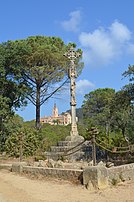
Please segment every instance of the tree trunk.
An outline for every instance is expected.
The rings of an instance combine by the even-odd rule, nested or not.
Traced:
[[[109,123],[106,123],[106,127],[105,128],[106,132],[106,136],[108,140],[108,145],[109,143]],[[109,161],[109,158],[108,153],[105,149],[105,155],[106,161]]]
[[[36,97],[36,128],[39,129],[40,129],[40,87],[37,83],[37,87],[35,88],[37,88]]]
[[[122,128],[122,134],[124,138],[125,136],[125,127]]]
[[[23,145],[24,135],[21,131],[20,136],[20,162],[22,162],[23,158]]]
[[[0,117],[0,132],[2,132],[2,117]]]

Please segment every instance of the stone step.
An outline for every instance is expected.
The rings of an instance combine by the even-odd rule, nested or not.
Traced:
[[[61,152],[56,152],[58,153],[52,152],[45,152],[45,155],[47,159],[50,159],[57,160],[61,157],[63,153]]]
[[[67,158],[69,160],[74,159],[74,156],[76,160],[79,159],[81,159],[83,155],[83,152],[81,151],[79,151],[70,155],[64,155],[64,152],[45,152],[45,155],[47,159],[52,159],[56,161],[63,157],[63,158]]]
[[[74,146],[79,144],[81,142],[75,141],[59,141],[57,144],[57,146],[62,146],[60,147],[69,146]]]
[[[67,146],[69,143],[69,141],[59,141],[57,144],[57,146]]]
[[[62,152],[67,151],[72,148],[74,147],[71,146],[51,146],[51,152]]]
[[[83,139],[83,137],[80,136],[74,139],[74,141],[71,141],[70,137],[68,140],[64,141],[59,141],[56,146],[51,146],[50,151],[49,151],[45,153],[46,157],[50,159],[51,157],[53,160],[57,160],[60,157],[62,156],[68,159],[73,159],[73,158],[77,160],[78,159],[82,159],[83,155],[83,145],[84,147],[83,142],[84,144]]]

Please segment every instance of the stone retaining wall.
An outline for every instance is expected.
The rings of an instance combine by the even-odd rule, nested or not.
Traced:
[[[2,169],[11,171],[12,169],[12,164],[0,164],[0,171]]]
[[[134,163],[130,163],[132,164],[121,165],[121,166],[114,167],[107,169],[108,171],[108,180],[110,184],[113,179],[114,179],[118,181],[123,181],[134,180]]]
[[[70,169],[54,168],[50,168],[36,167],[24,166],[23,169],[23,173],[30,174],[31,174],[35,176],[41,175],[45,177],[49,177],[62,179],[74,182],[78,182],[80,183],[82,179],[82,175],[83,171],[82,170]]]
[[[5,164],[0,164],[0,169],[5,169],[13,172],[20,173],[28,174],[37,177],[40,175],[43,177],[49,177],[62,179],[75,182],[80,183],[83,181],[83,183],[87,188],[92,189],[100,189],[105,188],[114,183],[117,182],[117,183],[122,181],[122,182],[130,180],[134,180],[134,163],[119,166],[110,168],[107,168],[103,166],[91,166],[87,167],[82,171],[83,170],[73,169],[53,168],[38,167],[26,166],[26,162],[21,162],[23,163]]]
[[[24,162],[17,162],[19,163],[7,164],[0,164],[0,169],[3,169],[18,173],[23,174],[27,174],[32,175],[38,178],[38,176],[46,177],[53,178],[62,179],[77,183],[82,183],[83,173],[83,171],[82,170],[74,169],[70,169],[56,168],[52,168],[38,167],[26,166],[26,163]]]
[[[103,166],[98,166],[88,167],[83,170],[83,183],[87,188],[91,190],[96,189],[102,189],[107,187],[110,185],[115,185],[119,183],[120,182],[122,182],[130,180],[134,180],[134,163],[131,164],[123,165],[115,167],[107,168]]]

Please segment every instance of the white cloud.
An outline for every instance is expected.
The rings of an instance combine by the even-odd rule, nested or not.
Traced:
[[[128,54],[134,55],[134,44],[129,44],[127,51]]]
[[[81,21],[81,13],[78,9],[77,11],[74,11],[69,14],[70,18],[69,20],[65,21],[64,20],[61,24],[63,28],[67,31],[77,32],[79,30],[79,26]]]
[[[128,30],[127,26],[123,25],[124,24],[117,22],[119,21],[115,21],[114,24],[113,22],[109,29],[111,33],[113,39],[115,39],[120,42],[122,43],[130,40],[131,38],[131,33],[129,29]]]
[[[90,90],[88,89],[94,88],[95,85],[91,82],[85,79],[81,80],[80,80],[76,82],[76,93],[79,94],[84,94],[89,92]]]
[[[131,49],[131,53],[133,50],[133,46],[131,43],[131,41],[132,35],[130,31],[126,26],[121,23],[118,22],[118,21],[114,21],[108,29],[104,29],[103,27],[97,29],[91,33],[92,32],[86,33],[87,32],[82,32],[79,37],[79,40],[84,51],[83,57],[85,62],[93,65],[95,64],[98,65],[106,65],[110,63],[114,60],[119,58],[120,56],[126,52],[128,53],[128,49]]]

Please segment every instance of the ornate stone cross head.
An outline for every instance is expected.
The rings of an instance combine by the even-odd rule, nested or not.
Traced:
[[[69,61],[75,61],[77,57],[78,59],[81,55],[79,52],[75,51],[73,46],[72,45],[64,55],[65,56],[69,59],[71,60]]]

